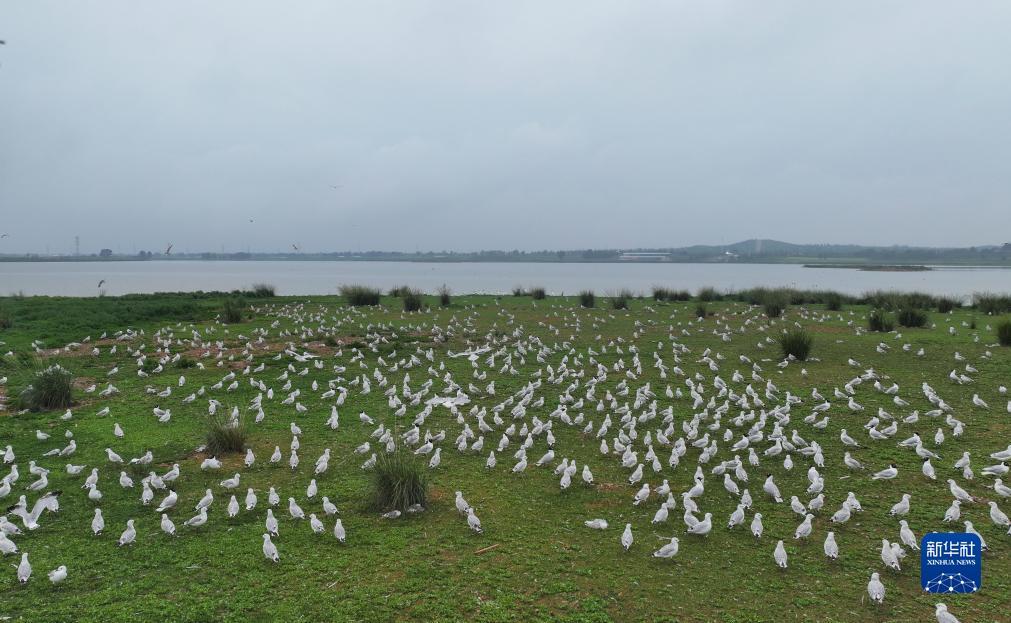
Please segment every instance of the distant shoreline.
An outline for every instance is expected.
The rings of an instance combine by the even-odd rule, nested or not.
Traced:
[[[918,272],[931,271],[937,268],[971,268],[1011,269],[1011,261],[998,262],[972,261],[936,261],[929,264],[889,264],[841,262],[809,263],[800,258],[781,257],[741,258],[733,260],[709,260],[701,258],[669,259],[661,261],[653,260],[566,258],[562,259],[532,258],[518,258],[506,256],[475,257],[470,255],[421,257],[415,256],[334,256],[327,254],[301,255],[265,255],[239,256],[180,256],[172,257],[158,256],[143,259],[133,256],[114,256],[108,257],[86,256],[0,256],[0,263],[67,263],[178,262],[376,262],[396,262],[430,264],[476,264],[499,263],[532,264],[655,264],[665,265],[680,264],[720,265],[797,265],[806,268],[831,269],[847,269],[874,272]]]
[[[923,265],[894,265],[872,264],[837,264],[827,263],[825,264],[803,264],[803,268],[829,268],[852,269],[864,271],[897,272],[910,272],[929,271],[934,268]]]

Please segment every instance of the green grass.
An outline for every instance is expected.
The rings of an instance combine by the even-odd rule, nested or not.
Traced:
[[[591,290],[584,290],[579,293],[578,298],[580,306],[584,308],[591,308],[595,307],[596,299],[594,292]]]
[[[405,316],[398,305],[350,309],[342,297],[277,297],[256,302],[256,316],[235,327],[215,322],[226,295],[220,293],[95,299],[5,299],[18,321],[1,335],[0,372],[9,403],[33,378],[35,356],[73,369],[79,387],[114,383],[121,392],[107,397],[75,391],[72,420],[61,420],[65,407],[41,412],[0,412],[0,439],[13,445],[22,474],[7,506],[25,491],[28,459],[50,470],[50,488],[62,490],[60,513],[43,515],[40,528],[14,540],[36,568],[30,583],[20,587],[10,566],[0,577],[0,616],[27,621],[317,621],[451,621],[932,621],[935,597],[921,593],[916,553],[910,552],[901,573],[885,572],[879,559],[880,538],[897,539],[897,521],[886,513],[905,491],[914,497],[908,521],[918,535],[952,528],[940,521],[951,498],[943,479],[953,477],[979,499],[997,499],[980,470],[1011,436],[998,385],[1008,383],[1011,349],[997,349],[999,319],[981,318],[976,331],[967,327],[976,310],[960,307],[901,337],[863,332],[871,307],[847,300],[843,312],[826,313],[821,302],[794,303],[774,321],[743,300],[709,301],[705,323],[694,318],[696,303],[628,299],[628,313],[583,309],[576,298],[550,297],[534,306],[529,298],[456,295],[452,309],[432,308]],[[705,398],[724,404],[711,382],[717,374],[741,397],[750,382],[768,408],[779,402],[765,398],[765,379],[801,398],[783,429],[820,443],[825,457],[826,503],[810,540],[792,539],[799,518],[784,504],[772,504],[760,490],[767,472],[786,494],[806,497],[808,459],[794,452],[794,469],[761,453],[770,443],[756,443],[762,466],[745,465],[756,509],[763,513],[767,535],[757,542],[746,530],[725,528],[736,504],[711,469],[732,454],[721,434],[731,428],[736,441],[755,421],[731,424],[742,410],[733,405],[712,437],[721,451],[705,466],[706,492],[698,503],[717,525],[707,539],[684,535],[681,497],[667,524],[652,525],[656,496],[637,508],[630,503],[635,491],[617,457],[602,457],[596,436],[551,415],[566,388],[595,428],[611,413],[610,444],[622,421],[609,399],[600,413],[595,405],[609,393],[638,419],[655,399],[657,412],[672,408],[675,440],[697,410],[675,366],[674,343],[685,375],[705,377]],[[385,454],[373,433],[381,423],[399,444],[429,397],[456,393],[453,382],[473,400],[454,411],[438,405],[418,428],[447,434],[438,470],[417,459],[429,482],[425,513],[385,521],[372,509],[374,473],[358,468],[371,453]],[[1004,621],[1011,584],[1011,541],[989,521],[986,504],[966,504],[962,510],[989,542],[982,593],[943,599],[962,621]],[[152,450],[158,474],[180,463],[175,539],[160,533],[157,513],[139,503],[139,486],[124,491],[104,453],[108,446],[128,460]],[[247,470],[239,453],[225,455],[220,471],[200,471],[209,397],[221,401],[220,414],[238,406],[257,462]],[[551,421],[557,455],[591,466],[596,484],[560,490],[551,468],[532,465],[548,449],[543,435],[534,435],[526,472],[511,475],[521,425]],[[515,422],[508,406],[479,453],[456,451],[460,416],[478,433],[472,408],[491,410],[531,382],[546,402]],[[647,430],[663,468],[658,475],[647,464],[645,480],[655,486],[667,478],[676,493],[690,488],[700,452],[692,446],[673,470],[654,431],[665,428],[662,415],[636,424],[638,449]],[[322,518],[319,495],[337,503],[349,538],[345,545],[287,517],[287,496]],[[273,485],[281,497],[280,564],[266,563],[260,551],[267,490]],[[831,394],[870,368],[911,405],[901,409],[868,381],[853,387],[866,412],[856,415]],[[798,325],[814,337],[815,347],[805,364],[780,368],[777,335]],[[228,493],[217,483],[235,473],[259,495],[258,509],[227,519]],[[919,423],[902,424],[893,440],[872,442],[861,427],[880,407],[899,419],[918,409]],[[91,466],[100,468],[106,531],[97,538],[88,529],[95,506],[79,487]],[[920,460],[895,443],[916,432],[939,454],[937,482],[920,477]],[[919,390],[924,381],[934,387],[966,425],[962,437],[952,437],[944,419],[923,415],[932,407]],[[406,376],[414,392],[431,378],[431,392],[398,417],[384,392],[394,386],[400,395]],[[901,472],[896,481],[876,482],[840,463],[846,449],[873,470],[895,461]],[[827,430],[818,431],[806,423],[815,387],[832,402]],[[181,526],[207,487],[215,492],[208,525],[194,530]],[[847,524],[831,526],[826,518],[854,490],[865,508]],[[485,534],[474,534],[452,505],[455,490],[461,490],[482,520]],[[349,391],[336,432],[324,425],[336,398],[322,398],[331,381]],[[947,380],[956,350],[978,370],[970,386]],[[865,589],[871,571],[881,571],[888,593],[880,607],[867,604]],[[483,466],[506,425],[518,429],[492,471]],[[655,560],[651,551],[676,533],[682,550],[674,561]],[[831,563],[820,552],[826,530],[834,528],[843,556]],[[261,381],[276,393],[263,399],[264,419],[256,423],[249,403],[262,391],[249,380]],[[302,428],[299,468],[288,468],[292,421]],[[137,521],[138,543],[119,549],[114,542],[130,517]],[[971,451],[976,478],[967,482],[951,465],[965,451]],[[773,569],[772,550],[778,538],[787,540],[790,569]],[[67,582],[53,588],[44,574],[62,563],[71,569]],[[79,446],[70,458],[41,456],[65,445],[68,429]],[[625,554],[617,541],[625,523],[632,523],[636,544]],[[501,353],[447,357],[494,340]],[[306,412],[281,404],[289,380]],[[316,476],[312,466],[327,447],[333,453],[328,471]],[[581,521],[604,516],[612,526],[603,532],[585,529]],[[181,369],[158,360],[180,354],[200,365]],[[143,346],[150,377],[138,377],[136,351]],[[211,389],[231,371],[236,373],[237,389]],[[848,449],[838,439],[843,426],[863,447]],[[655,395],[635,409],[636,391],[648,384]],[[160,425],[150,411],[171,407],[172,421]],[[597,363],[607,372],[587,400],[587,381],[600,373]],[[323,368],[284,352],[318,354]],[[66,462],[89,466],[80,477],[65,473]],[[974,392],[992,404],[989,412],[971,406]],[[315,501],[304,496],[312,477],[321,489]],[[939,449],[931,441],[938,426],[949,436]],[[276,445],[284,452],[280,465],[267,461]],[[181,400],[202,387],[207,393],[189,404]],[[114,421],[126,430],[123,440],[111,435]],[[669,368],[665,374],[653,365],[655,352]],[[353,454],[365,440],[373,445],[369,454]],[[377,367],[389,382],[384,388],[372,376]],[[742,354],[760,367],[758,383]],[[500,372],[508,353],[516,373]],[[707,348],[718,373],[701,361]],[[371,426],[357,419],[362,411],[377,421]],[[363,394],[362,375],[371,380],[371,392]],[[148,391],[174,388],[166,399]],[[549,383],[548,364],[561,380]],[[404,368],[414,354],[423,364]],[[684,396],[667,398],[667,385]],[[40,442],[36,428],[53,436]]]

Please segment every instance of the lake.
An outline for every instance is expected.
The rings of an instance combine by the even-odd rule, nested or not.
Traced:
[[[261,281],[275,286],[279,295],[335,294],[340,284],[359,283],[384,288],[407,284],[431,293],[445,283],[455,293],[507,293],[515,286],[541,286],[554,294],[574,294],[584,288],[603,295],[624,288],[647,293],[654,284],[695,292],[706,285],[722,289],[740,289],[757,286],[782,286],[803,289],[830,289],[855,295],[874,289],[915,290],[963,297],[979,291],[1011,292],[1011,270],[1005,268],[943,267],[917,272],[882,272],[845,269],[805,268],[799,265],[769,264],[602,263],[598,264],[468,263],[277,261],[176,261],[56,262],[0,262],[0,294],[91,296],[99,294],[98,281],[105,280],[102,289],[108,295],[165,291],[226,290],[245,288]]]

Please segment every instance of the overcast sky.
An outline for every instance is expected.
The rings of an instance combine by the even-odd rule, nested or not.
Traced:
[[[32,1],[0,4],[0,139],[0,252],[69,252],[80,234],[82,252],[157,250],[281,250],[297,244],[305,251],[354,249],[437,250],[652,247],[728,243],[757,236],[799,242],[955,245],[1003,243],[1011,238],[1011,2],[623,1],[307,1]]]

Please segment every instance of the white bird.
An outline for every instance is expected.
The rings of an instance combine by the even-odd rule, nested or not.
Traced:
[[[774,550],[774,560],[779,567],[783,569],[787,568],[788,564],[788,557],[782,540],[779,540]]]
[[[95,535],[100,535],[103,530],[104,530],[105,524],[101,509],[96,507],[93,519],[91,525],[92,530]]]
[[[17,578],[21,584],[26,584],[28,581],[32,573],[32,567],[28,559],[28,553],[26,552],[22,554],[21,561],[17,568]]]
[[[867,591],[870,599],[873,603],[882,604],[885,596],[885,586],[881,583],[879,573],[873,571],[867,586]]]
[[[66,565],[61,565],[48,573],[48,577],[52,584],[58,584],[62,582],[67,578],[68,572]]]
[[[959,623],[959,620],[947,610],[947,606],[943,603],[937,603],[935,609],[935,616],[938,622],[939,623]]]
[[[289,503],[288,507],[289,513],[293,519],[305,519],[305,514],[303,510],[297,503],[293,497],[289,497]]]
[[[712,528],[712,517],[711,513],[706,513],[704,519],[688,528],[687,533],[703,536],[707,536],[710,532]]]
[[[118,545],[121,546],[132,544],[135,540],[137,535],[133,519],[129,519],[127,522],[127,526],[121,535],[118,540]]]
[[[336,539],[341,543],[345,543],[346,539],[346,534],[341,519],[337,517],[334,527],[333,533]]]
[[[625,528],[620,538],[620,542],[623,548],[626,553],[630,548],[634,541],[630,523],[626,523]]]
[[[598,530],[602,530],[607,529],[608,523],[606,520],[597,518],[598,519],[593,519],[584,521],[584,525],[589,528]]]
[[[479,534],[483,532],[479,518],[476,515],[473,508],[469,507],[467,510],[467,522],[470,529]]]
[[[995,501],[989,501],[990,510],[989,515],[995,525],[1005,527],[1011,526],[1011,521],[1007,515],[1000,509]]]
[[[894,464],[890,464],[888,468],[875,473],[872,477],[873,480],[881,480],[894,479],[898,474],[898,469]]]
[[[670,542],[660,548],[653,553],[653,557],[667,559],[672,558],[677,555],[679,548],[679,539],[676,537],[671,537]]]
[[[823,547],[824,552],[827,557],[832,560],[837,560],[839,553],[839,547],[835,540],[835,534],[833,531],[829,531],[824,542]]]
[[[161,520],[160,525],[162,531],[171,536],[175,535],[176,527],[167,514],[163,513],[161,516]]]
[[[191,527],[200,527],[206,524],[208,518],[206,506],[199,509],[197,514],[184,522],[184,525]]]
[[[272,543],[270,534],[264,532],[262,550],[266,559],[275,563],[279,562],[279,553],[277,547]]]
[[[172,508],[177,504],[178,496],[174,490],[170,490],[166,496],[159,504],[155,510],[159,513],[162,513]]]
[[[458,512],[462,515],[466,514],[470,506],[465,500],[461,491],[455,491],[455,506]]]

